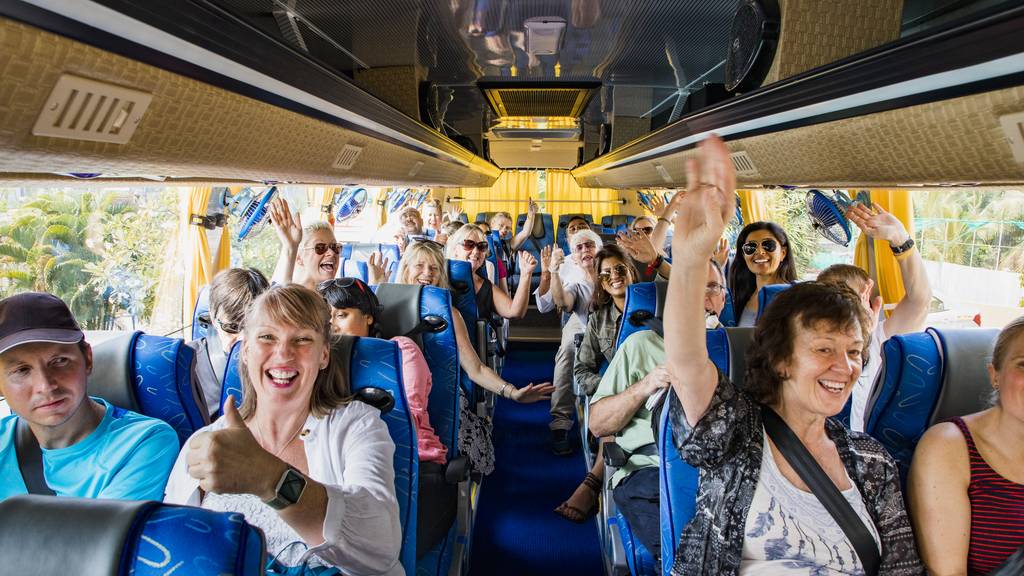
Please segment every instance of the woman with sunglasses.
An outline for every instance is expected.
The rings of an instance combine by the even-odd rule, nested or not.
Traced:
[[[432,385],[432,377],[423,354],[412,339],[402,336],[391,338],[400,348],[402,360],[402,376],[408,404],[416,429],[419,463],[417,509],[417,559],[429,551],[446,535],[456,515],[457,501],[457,485],[446,482],[445,475],[447,450],[429,422],[428,400]],[[376,296],[366,284],[357,278],[343,277],[322,282],[317,290],[332,307],[332,334],[362,337],[379,337],[378,325],[381,306]]]
[[[729,269],[729,285],[732,292],[733,310],[740,314],[737,326],[746,327],[754,326],[758,312],[758,302],[757,293],[763,286],[784,283],[793,284],[797,279],[794,259],[789,249],[788,236],[780,226],[772,222],[753,222],[743,228],[737,238],[737,250]]]
[[[270,211],[270,218],[281,244],[281,248],[272,278],[272,284],[285,285],[294,282],[314,291],[320,282],[335,277],[338,273],[342,244],[336,241],[333,228],[329,223],[321,221],[310,224],[303,228],[299,214],[293,215],[286,200],[280,196],[271,202]]]
[[[582,341],[577,351],[573,370],[576,383],[590,397],[596,390],[601,380],[602,362],[610,362],[615,353],[616,336],[628,288],[638,279],[638,273],[630,258],[623,249],[615,245],[606,245],[596,254],[597,279],[590,305],[591,309]],[[569,499],[554,511],[572,522],[583,522],[595,514],[604,474],[603,448],[600,448],[593,467]]]
[[[524,317],[528,308],[532,275],[537,266],[538,262],[529,252],[519,251],[520,282],[512,299],[503,290],[495,290],[492,283],[481,270],[486,271],[488,244],[482,231],[474,224],[465,224],[455,231],[447,243],[446,254],[449,259],[467,261],[471,264],[479,318],[490,321],[497,316],[510,319]]]
[[[554,388],[550,383],[531,384],[518,388],[503,379],[489,367],[481,362],[471,341],[464,321],[457,309],[453,307],[451,311],[459,358],[460,366],[474,383],[504,398],[520,403],[533,403],[549,398]],[[440,244],[432,241],[417,241],[408,246],[397,271],[397,284],[429,285],[450,289],[446,261]],[[460,386],[460,413],[459,450],[469,456],[475,470],[488,475],[493,469],[494,454],[490,438],[490,421],[475,414]]]

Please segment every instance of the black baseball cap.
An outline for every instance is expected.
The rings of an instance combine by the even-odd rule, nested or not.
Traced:
[[[84,334],[66,304],[58,297],[48,293],[29,292],[19,294],[0,300],[0,353],[23,344],[37,342],[76,344],[84,339]]]

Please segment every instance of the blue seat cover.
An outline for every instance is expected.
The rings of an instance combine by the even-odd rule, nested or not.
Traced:
[[[728,289],[726,289],[725,296],[725,302],[722,311],[719,315],[719,321],[723,326],[734,327],[737,325],[737,319],[734,310],[731,295]]]
[[[167,337],[137,333],[133,341],[130,359],[136,398],[142,414],[160,419],[171,425],[177,433],[182,444],[198,429],[206,425],[205,406],[201,409],[191,377],[194,353],[182,340]]]
[[[126,544],[131,568],[124,573],[136,576],[162,576],[169,574],[188,576],[255,576],[263,574],[266,561],[264,538],[260,530],[248,524],[241,513],[216,512],[200,508],[170,505],[158,505],[145,519],[141,519],[133,541]]]
[[[195,304],[192,318],[191,335],[191,340],[196,340],[207,337],[208,332],[208,326],[199,320],[200,314],[209,314],[209,285],[205,285],[200,290]]]
[[[227,398],[229,395],[234,396],[236,407],[240,406],[243,392],[240,370],[241,341],[237,341],[232,347],[228,354],[223,381],[219,414],[223,412],[223,408]]]
[[[757,319],[760,319],[764,311],[775,297],[781,292],[791,287],[793,285],[784,283],[782,284],[777,284],[767,285],[761,288],[758,292],[758,304]]]
[[[358,278],[364,282],[364,283],[369,281],[368,274],[368,267],[367,262],[350,259],[342,259],[340,268],[342,273],[341,276]]]
[[[655,316],[660,316],[657,309],[658,288],[655,282],[632,283],[628,288],[618,335],[616,342],[616,349],[622,345],[628,337],[634,333],[649,329],[644,325],[633,322],[633,314],[639,311],[645,311]]]
[[[604,228],[609,229],[613,232],[620,226],[627,226],[631,224],[635,218],[633,215],[619,214],[617,215],[607,215],[602,217],[601,222],[601,226]]]

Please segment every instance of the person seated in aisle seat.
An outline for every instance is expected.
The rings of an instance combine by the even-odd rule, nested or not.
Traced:
[[[910,235],[899,219],[877,206],[870,207],[857,203],[847,211],[847,215],[871,240],[886,240],[896,257],[905,291],[905,295],[896,305],[887,319],[880,319],[881,296],[873,296],[874,283],[862,268],[846,264],[834,264],[819,274],[818,280],[824,282],[844,283],[861,295],[862,301],[873,322],[869,358],[853,391],[850,424],[853,431],[863,431],[867,399],[882,364],[882,346],[887,339],[895,335],[920,331],[924,328],[932,293],[923,261]]]
[[[499,212],[492,216],[489,227],[493,230],[498,231],[501,239],[506,246],[506,253],[510,255],[521,247],[525,243],[532,233],[539,210],[537,203],[530,198],[528,201],[528,212],[522,228],[519,233],[513,236],[515,224],[515,222],[510,214],[506,212]]]
[[[432,377],[424,356],[413,340],[402,335],[390,339],[398,344],[402,357],[402,376],[409,409],[415,423],[419,461],[417,508],[417,556],[420,557],[432,549],[447,533],[456,516],[458,491],[456,485],[447,483],[445,476],[447,450],[431,426],[427,406],[432,384]],[[376,296],[365,283],[356,278],[345,277],[324,281],[318,291],[332,307],[332,334],[365,337],[378,335],[377,327],[381,308]]]
[[[472,224],[466,224],[458,229],[451,237],[446,246],[446,255],[449,259],[468,261],[472,267],[477,309],[479,318],[491,322],[498,317],[512,319],[525,317],[528,308],[532,275],[537,266],[537,260],[529,252],[520,251],[518,255],[519,283],[513,298],[501,290],[496,290],[492,283],[480,270],[486,271],[487,257],[489,246],[483,233],[478,227]]]
[[[792,253],[788,237],[782,227],[773,222],[754,222],[747,225],[740,231],[736,241],[736,253],[729,267],[729,285],[732,292],[733,310],[739,315],[738,327],[753,327],[758,316],[758,291],[766,285],[787,283],[791,284],[797,281],[795,262],[795,257]]]
[[[706,259],[714,250],[735,210],[735,173],[727,146],[714,135],[699,144],[698,157],[687,162],[688,193],[676,203],[675,258],[664,311],[665,359],[673,392],[668,407],[675,446],[683,460],[700,471],[695,514],[682,533],[671,574],[818,573],[864,573],[906,576],[923,574],[901,492],[899,472],[893,459],[879,442],[864,434],[850,431],[833,417],[841,412],[859,376],[870,338],[869,323],[859,295],[848,287],[816,282],[799,283],[777,295],[756,327],[746,356],[747,368],[742,389],[717,369],[708,356],[702,301],[706,290]],[[835,517],[823,502],[827,486],[838,495]],[[801,461],[818,472],[796,473]],[[804,479],[812,476],[821,482],[814,491]],[[802,460],[786,453],[802,449],[807,457]]]
[[[443,223],[442,220],[441,206],[439,200],[431,199],[426,201],[422,207],[423,232],[429,236],[436,238],[437,234],[441,232]]]
[[[246,312],[252,301],[269,287],[269,283],[261,272],[253,268],[232,268],[218,273],[210,284],[209,295],[209,310],[212,327],[215,332],[223,354],[227,355],[235,343],[241,338]],[[216,374],[210,360],[210,352],[207,347],[207,338],[185,343],[196,351],[196,371],[204,396],[208,411],[211,416],[220,409],[222,386],[221,375]]]
[[[410,206],[403,209],[398,215],[399,228],[394,235],[394,241],[397,245],[401,256],[405,249],[411,241],[419,237],[426,237],[426,233],[424,227],[423,219],[418,209]]]
[[[443,224],[440,232],[436,235],[435,240],[441,243],[446,243],[449,238],[451,238],[454,233],[465,224],[459,220],[452,220]]]
[[[573,369],[576,355],[575,336],[585,330],[596,279],[595,256],[603,246],[601,238],[588,227],[576,232],[569,240],[571,255],[567,260],[561,249],[546,247],[541,251],[542,272],[539,287],[534,293],[538,309],[542,314],[557,309],[569,316],[563,325],[561,342],[555,357],[554,376],[554,391],[552,395],[550,414],[551,447],[555,455],[571,455],[575,448],[570,436],[575,412],[575,395],[573,387]]]
[[[254,300],[244,327],[240,368],[243,395],[240,408],[229,395],[221,418],[193,434],[179,454],[167,485],[165,501],[242,514],[265,534],[268,556],[279,573],[296,566],[336,568],[347,574],[404,574],[399,558],[402,534],[394,485],[393,455],[395,447],[378,409],[351,399],[347,372],[331,355],[331,308],[318,293],[295,284],[272,287]]]
[[[914,453],[908,483],[910,506],[923,560],[930,574],[991,574],[1024,544],[1024,316],[1008,324],[997,337],[988,371],[993,391],[991,408],[935,425],[923,435]]]
[[[600,370],[603,362],[611,362],[615,353],[616,335],[629,286],[635,282],[638,274],[623,250],[615,245],[604,246],[596,255],[596,265],[598,276],[591,302],[591,310],[582,341],[576,354],[573,373],[578,387],[588,396],[593,395],[601,379]],[[595,514],[605,470],[603,450],[600,446],[593,466],[570,498],[555,509],[556,513],[573,522],[583,522]]]
[[[488,366],[482,362],[473,346],[464,321],[457,308],[452,307],[451,311],[460,365],[472,382],[497,395],[519,403],[531,403],[548,399],[554,389],[550,383],[530,384],[518,388],[503,379]],[[432,241],[418,241],[410,244],[400,263],[397,273],[397,284],[427,285],[450,289],[446,260],[442,251],[444,246]],[[494,451],[490,436],[491,424],[490,419],[478,415],[466,396],[463,389],[459,387],[460,400],[459,451],[469,457],[474,470],[486,475],[493,471]]]
[[[329,223],[319,220],[303,228],[299,214],[291,212],[287,201],[281,196],[271,202],[270,217],[276,233],[281,244],[281,249],[271,280],[274,285],[286,285],[293,282],[312,290],[322,281],[335,277],[338,273],[342,244],[336,241],[333,228]]]
[[[46,493],[46,487],[58,496],[159,501],[179,447],[177,433],[165,422],[113,406],[104,400],[87,396],[87,380],[93,368],[92,350],[70,310],[60,298],[48,293],[22,293],[0,300],[0,393],[6,400],[13,414],[0,419],[0,500],[24,493]],[[41,452],[37,460],[25,460],[41,483],[33,489],[22,475],[19,456]],[[17,441],[19,426],[25,426],[24,444]]]

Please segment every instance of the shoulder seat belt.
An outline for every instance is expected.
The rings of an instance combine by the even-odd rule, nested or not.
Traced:
[[[843,531],[852,544],[868,576],[878,575],[881,559],[874,538],[852,507],[795,434],[779,415],[770,407],[762,405],[761,410],[765,430],[788,462],[812,491]]]
[[[27,489],[30,494],[55,496],[55,492],[47,485],[45,481],[41,449],[36,438],[25,420],[18,418],[16,423],[15,440],[15,446],[19,469]]]

